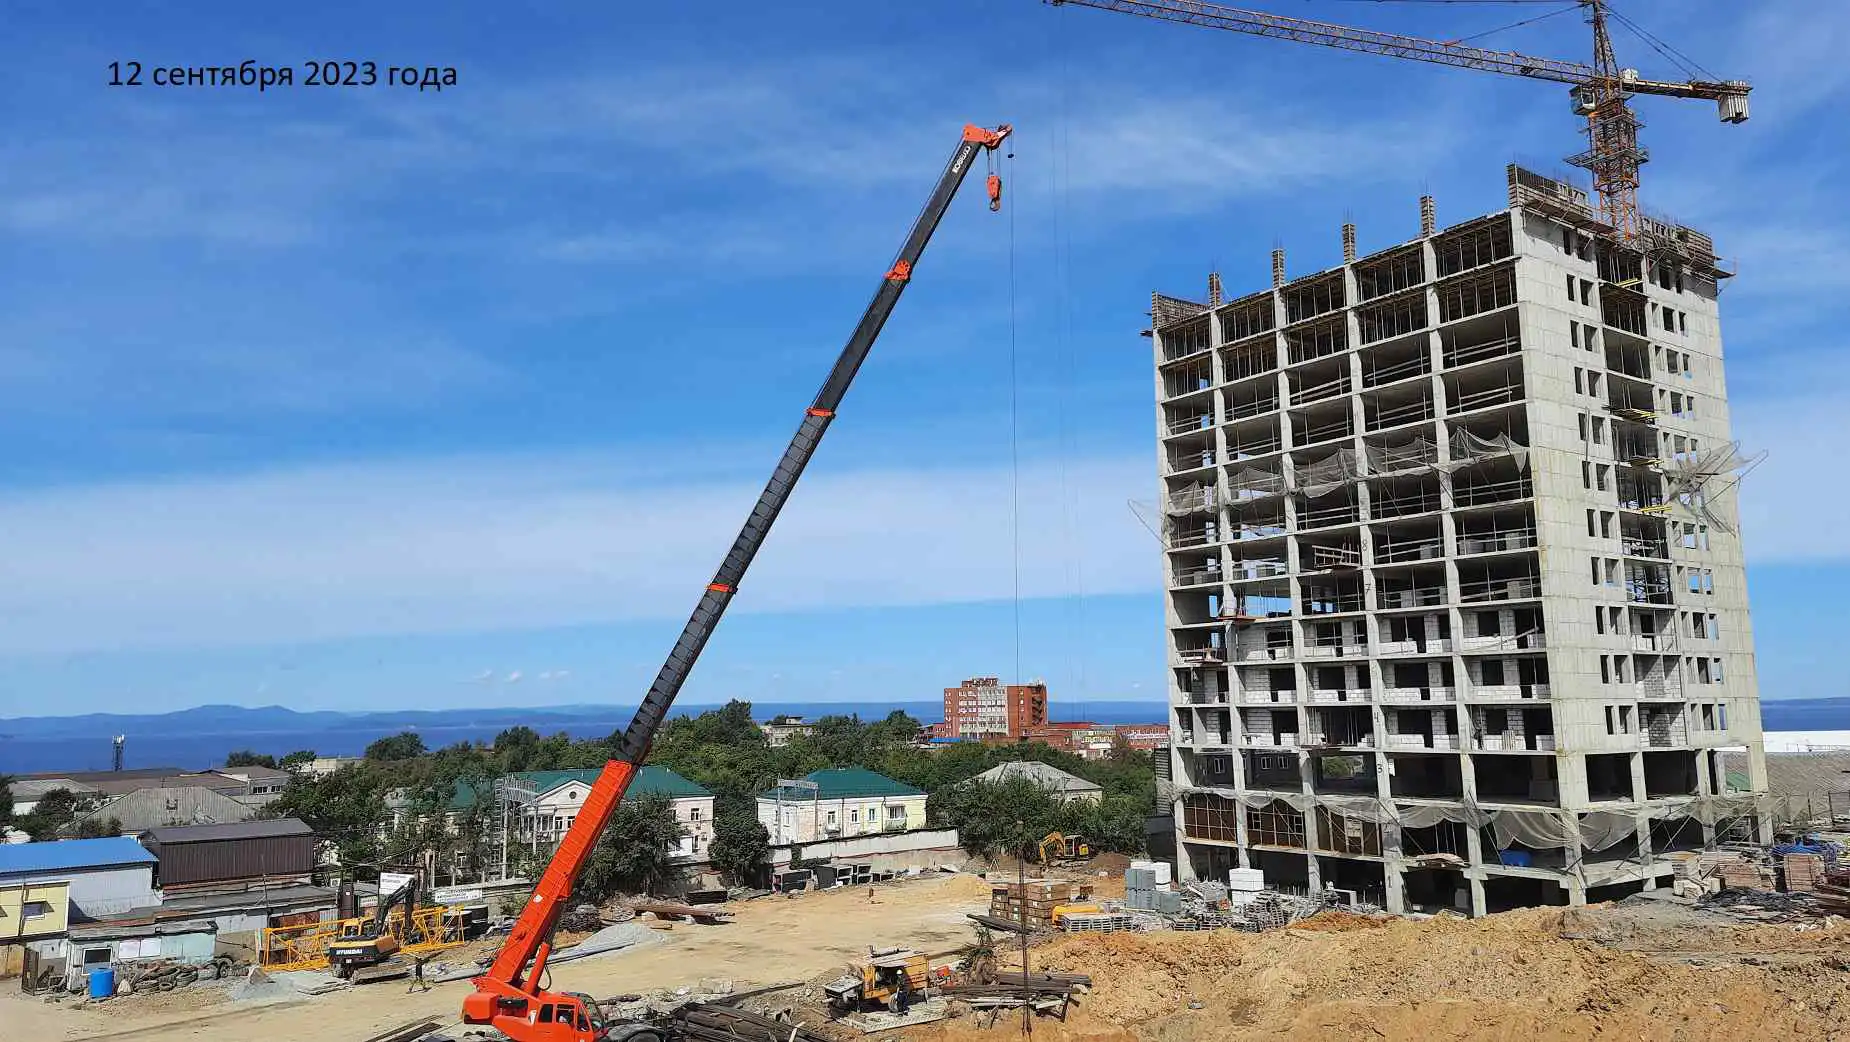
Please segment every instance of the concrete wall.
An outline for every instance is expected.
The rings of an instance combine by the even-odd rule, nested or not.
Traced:
[[[955,829],[938,829],[796,844],[801,857],[807,860],[825,859],[873,865],[882,870],[926,869],[934,866],[962,864],[964,858]],[[771,864],[774,869],[788,866],[792,859],[792,844],[772,847]]]

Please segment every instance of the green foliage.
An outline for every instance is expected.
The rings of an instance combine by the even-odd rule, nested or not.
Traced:
[[[11,783],[14,779],[10,776],[0,774],[0,830],[14,825],[13,804],[13,799],[10,787]]]
[[[392,778],[383,764],[366,763],[343,767],[321,778],[298,776],[291,778],[280,797],[265,808],[266,816],[295,817],[309,825],[321,838],[335,844],[340,862],[348,865],[377,862],[381,850],[380,835],[390,818],[383,798]]]
[[[424,755],[427,751],[424,741],[416,732],[406,731],[395,735],[377,739],[364,750],[364,759],[372,761],[395,761],[412,759]]]
[[[317,758],[315,750],[298,750],[287,754],[277,761],[277,767],[287,770],[298,766],[310,763]]]
[[[59,788],[48,791],[37,801],[32,811],[18,818],[15,826],[28,833],[33,841],[48,841],[57,839],[61,830],[73,822],[75,818],[93,808],[94,801],[79,798],[68,789]]]
[[[673,853],[684,833],[666,796],[650,795],[627,801],[620,807],[592,853],[580,877],[574,896],[595,903],[619,893],[655,894],[682,874]]]
[[[769,833],[758,818],[755,800],[747,796],[726,796],[715,799],[714,838],[710,848],[710,858],[716,870],[736,884],[744,885],[756,880],[769,859],[770,852]]]
[[[105,838],[119,836],[122,830],[119,819],[112,817],[101,819],[87,817],[77,822],[72,832],[73,838]]]
[[[225,768],[233,768],[253,766],[260,766],[274,769],[278,766],[276,759],[270,755],[257,753],[248,749],[231,752],[225,759]]]

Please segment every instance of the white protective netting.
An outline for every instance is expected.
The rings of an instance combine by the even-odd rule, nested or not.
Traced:
[[[1374,475],[1387,475],[1419,472],[1436,468],[1439,462],[1436,442],[1428,438],[1416,436],[1401,442],[1387,445],[1367,444],[1365,448],[1370,472]]]
[[[1237,501],[1275,495],[1286,491],[1286,481],[1282,474],[1254,467],[1247,467],[1228,475],[1227,484],[1230,498]]]
[[[1313,498],[1354,483],[1360,477],[1359,456],[1352,447],[1337,448],[1326,456],[1308,463],[1294,464],[1291,488]]]
[[[1499,434],[1489,437],[1481,437],[1461,427],[1453,431],[1450,441],[1451,462],[1454,466],[1504,456],[1510,456],[1519,470],[1527,469],[1528,448],[1506,434]]]

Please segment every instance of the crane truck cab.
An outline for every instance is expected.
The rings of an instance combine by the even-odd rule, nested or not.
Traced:
[[[524,1011],[504,1002],[496,1013],[470,1022],[490,1024],[509,1037],[538,1042],[664,1042],[661,1034],[652,1024],[636,1021],[611,1021],[606,1019],[596,1001],[586,994],[577,992],[551,992],[526,1004]]]

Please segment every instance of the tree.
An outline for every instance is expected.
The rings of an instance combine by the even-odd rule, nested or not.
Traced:
[[[91,816],[79,820],[72,831],[74,838],[105,838],[119,836],[123,830],[119,819],[112,817],[101,819]]]
[[[973,780],[934,792],[928,802],[928,818],[935,824],[957,828],[961,847],[975,857],[1017,852],[1022,842],[1036,840],[1050,832],[1063,829],[1068,823],[1067,807],[1059,797],[1026,778],[1014,777],[1000,783]]]
[[[1108,758],[1112,763],[1122,765],[1133,761],[1136,751],[1131,745],[1127,737],[1121,732],[1115,732],[1108,754]]]
[[[372,761],[392,761],[409,760],[426,755],[427,749],[422,739],[415,731],[404,731],[399,734],[379,739],[368,745],[364,752],[364,759]]]
[[[343,767],[323,777],[292,776],[280,797],[264,809],[265,814],[277,817],[295,817],[307,824],[323,839],[335,843],[341,863],[375,862],[380,849],[379,839],[390,819],[383,799],[389,777],[382,765],[370,764]]]
[[[0,774],[0,831],[12,826],[14,821],[13,808],[13,799],[10,787],[11,783],[14,779],[10,776]]]
[[[91,809],[91,801],[81,799],[67,789],[57,788],[44,793],[37,801],[32,811],[19,818],[18,827],[27,832],[33,841],[49,841],[58,838],[59,832],[80,814]]]
[[[682,875],[675,854],[684,833],[666,796],[652,795],[627,801],[620,807],[592,853],[580,877],[576,891],[576,897],[596,904],[617,893],[651,894],[663,889]]]
[[[292,770],[299,766],[305,765],[317,759],[315,751],[311,749],[292,751],[281,758],[277,761],[278,768],[286,770]]]
[[[267,754],[261,754],[248,749],[231,752],[225,759],[225,768],[233,768],[255,766],[265,767],[274,769],[278,766],[275,757]]]
[[[756,801],[749,796],[722,796],[715,800],[714,837],[709,853],[712,864],[724,877],[743,885],[755,880],[770,857],[769,833],[756,814]]]

